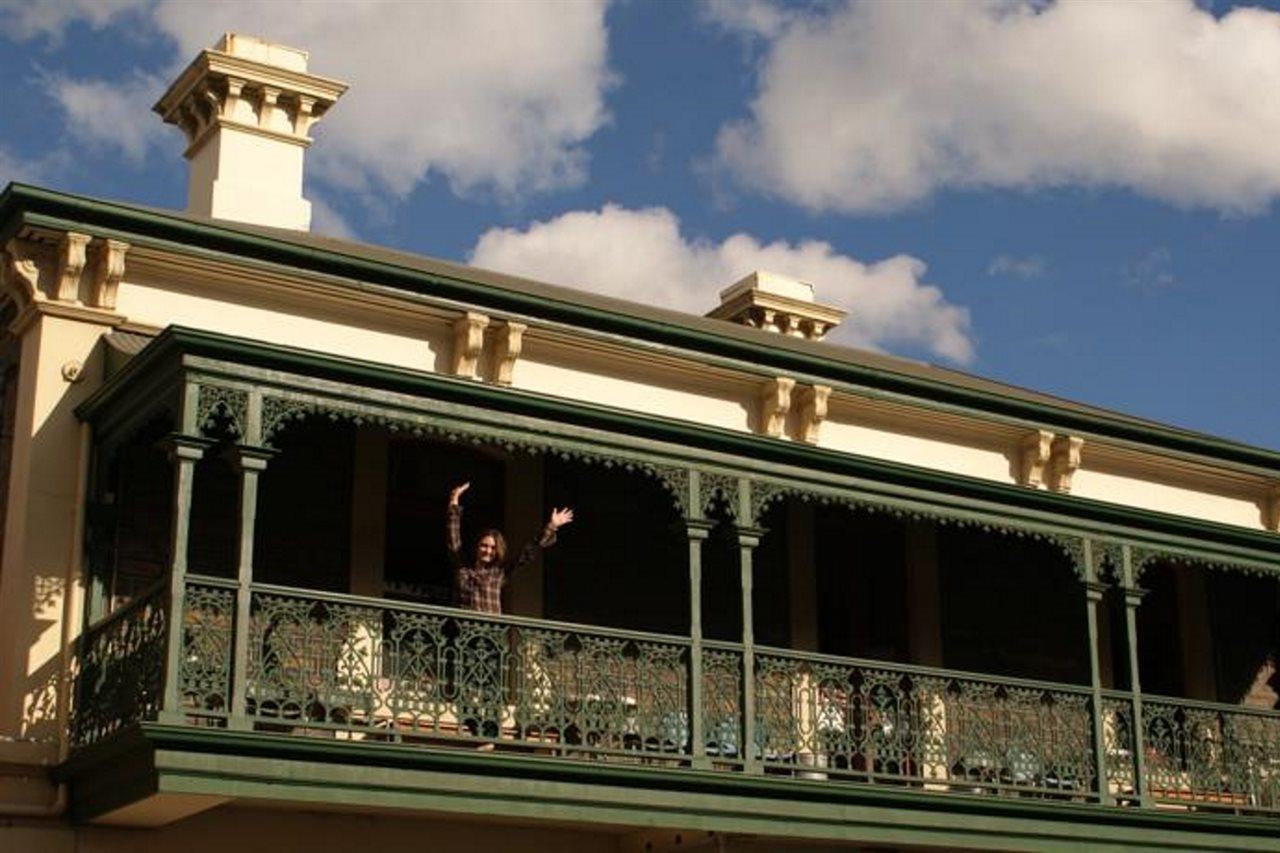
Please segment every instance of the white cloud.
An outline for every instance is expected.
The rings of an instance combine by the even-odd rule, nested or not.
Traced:
[[[992,259],[989,263],[986,271],[988,276],[1004,276],[1025,279],[1031,279],[1043,276],[1047,269],[1047,265],[1045,259],[1037,254],[1023,257],[1001,254]]]
[[[350,82],[351,90],[318,127],[312,161],[329,182],[404,196],[432,173],[445,177],[458,193],[489,188],[505,196],[578,184],[584,178],[587,156],[581,145],[609,120],[603,96],[613,79],[608,68],[604,0],[565,3],[548,0],[406,3],[385,0],[357,3],[264,3],[247,0],[196,4],[165,0],[154,9],[155,24],[177,40],[183,63],[225,30],[250,33],[310,51],[310,71]]]
[[[43,37],[55,43],[59,42],[69,24],[82,21],[94,29],[102,29],[119,15],[144,8],[150,0],[43,0],[0,0],[0,33],[18,40],[26,40]]]
[[[346,219],[321,196],[312,193],[308,195],[312,208],[312,216],[311,231],[318,234],[345,240],[360,240],[359,235]]]
[[[1121,265],[1120,271],[1122,278],[1126,285],[1143,293],[1151,294],[1169,289],[1177,283],[1177,278],[1172,269],[1173,256],[1167,246],[1157,246],[1139,257]]]
[[[40,183],[45,182],[47,171],[45,164],[39,161],[20,156],[0,144],[0,189],[11,182]]]
[[[122,81],[91,80],[76,80],[60,76],[49,76],[44,83],[66,114],[68,131],[77,139],[88,144],[117,148],[135,164],[142,162],[150,146],[164,139],[164,128],[157,116],[151,113],[151,107],[166,87],[159,77],[136,74]]]
[[[195,3],[163,0],[144,6],[149,23],[177,43],[176,64],[163,72],[164,83],[222,32],[240,31],[309,50],[311,71],[351,83],[351,91],[317,127],[318,143],[309,157],[312,170],[331,184],[378,194],[407,195],[419,181],[442,176],[457,192],[490,191],[506,197],[576,185],[585,179],[588,156],[582,144],[610,120],[603,97],[615,80],[608,67],[604,0],[494,0],[482,3],[440,0],[424,4],[373,0],[362,2],[263,3],[252,0]],[[82,136],[117,146],[136,157],[161,122],[149,112],[152,101],[136,102],[126,119],[88,122],[88,95],[107,95],[112,109],[128,94],[105,80],[60,80],[56,91]],[[119,0],[105,7],[89,0],[35,5],[55,7],[36,11],[2,0],[3,19],[14,38],[57,37],[76,20],[104,27],[119,10],[136,4]],[[167,130],[176,147],[180,134]]]
[[[471,264],[565,284],[639,302],[702,314],[718,303],[718,291],[755,269],[786,274],[813,283],[819,300],[836,303],[851,313],[829,339],[856,346],[879,349],[889,344],[912,344],[953,362],[968,363],[974,356],[967,309],[948,303],[939,288],[922,282],[927,269],[923,261],[904,254],[869,264],[839,253],[828,243],[816,241],[762,243],[750,235],[738,233],[718,243],[683,236],[677,216],[665,208],[630,209],[608,204],[598,211],[574,211],[522,230],[494,228],[481,235],[470,255]]]
[[[771,38],[777,35],[796,17],[796,13],[768,0],[705,0],[700,7],[703,17],[729,32],[741,35]]]
[[[947,188],[1031,188],[1068,185],[1119,186],[1183,206],[1207,206],[1229,212],[1257,212],[1280,194],[1280,48],[1280,13],[1239,7],[1218,19],[1186,0],[1138,3],[1031,2],[901,3],[851,2],[785,18],[761,14],[756,34],[771,39],[760,68],[757,94],[747,119],[722,127],[717,143],[718,159],[745,185],[815,210],[865,212],[901,208]],[[725,26],[749,27],[749,16],[740,15]]]

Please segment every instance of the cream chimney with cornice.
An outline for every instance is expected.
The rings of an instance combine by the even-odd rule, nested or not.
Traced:
[[[711,311],[706,316],[766,330],[819,341],[845,318],[847,311],[818,303],[814,300],[814,287],[807,282],[774,273],[755,271],[720,292],[721,304]]]
[[[307,52],[241,34],[226,33],[212,49],[203,50],[171,85],[153,109],[168,123],[176,125],[187,135],[186,158],[190,161],[188,210],[192,213],[236,221],[300,230],[310,228],[311,204],[302,196],[304,155],[311,142],[308,129],[346,92],[346,83],[307,73]]]

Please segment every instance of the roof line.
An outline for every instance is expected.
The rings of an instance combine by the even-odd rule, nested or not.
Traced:
[[[42,215],[167,244],[173,247],[193,246],[238,257],[286,265],[312,272],[365,280],[420,294],[441,296],[675,346],[698,353],[725,356],[782,371],[795,371],[971,411],[1040,423],[1052,428],[1145,445],[1174,453],[1280,472],[1280,452],[1058,399],[943,368],[921,366],[911,361],[822,344],[808,344],[772,334],[766,342],[754,330],[583,293],[580,301],[570,301],[580,292],[374,246],[319,238],[313,235],[211,220],[124,203],[95,199],[13,182],[0,195],[0,243],[13,235],[25,223],[38,224]],[[434,269],[409,266],[415,260]],[[855,363],[853,357],[882,364]],[[935,371],[942,376],[919,375]]]

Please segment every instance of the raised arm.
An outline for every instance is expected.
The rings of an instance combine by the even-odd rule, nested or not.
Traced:
[[[558,509],[553,509],[549,519],[537,540],[525,546],[510,566],[509,571],[512,572],[534,559],[540,549],[549,547],[555,543],[558,529],[574,521],[574,514],[572,508],[567,507]]]
[[[462,509],[460,499],[470,486],[468,481],[453,488],[450,493],[447,510],[446,541],[447,548],[452,560],[456,563],[460,562],[462,557],[461,522]]]

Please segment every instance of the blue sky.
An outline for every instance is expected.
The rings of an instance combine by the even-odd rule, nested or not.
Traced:
[[[701,313],[712,308],[719,289],[757,267],[804,278],[852,315],[832,339],[969,370],[996,379],[1255,444],[1280,448],[1275,325],[1280,301],[1280,11],[1185,2],[1047,4],[671,2],[439,3],[183,3],[172,0],[82,0],[37,4],[0,0],[0,71],[7,82],[0,134],[0,182],[17,179],[92,195],[176,208],[186,204],[181,135],[148,110],[177,69],[226,29],[251,33],[311,50],[311,71],[348,80],[353,87],[316,130],[307,171],[316,229]]]

